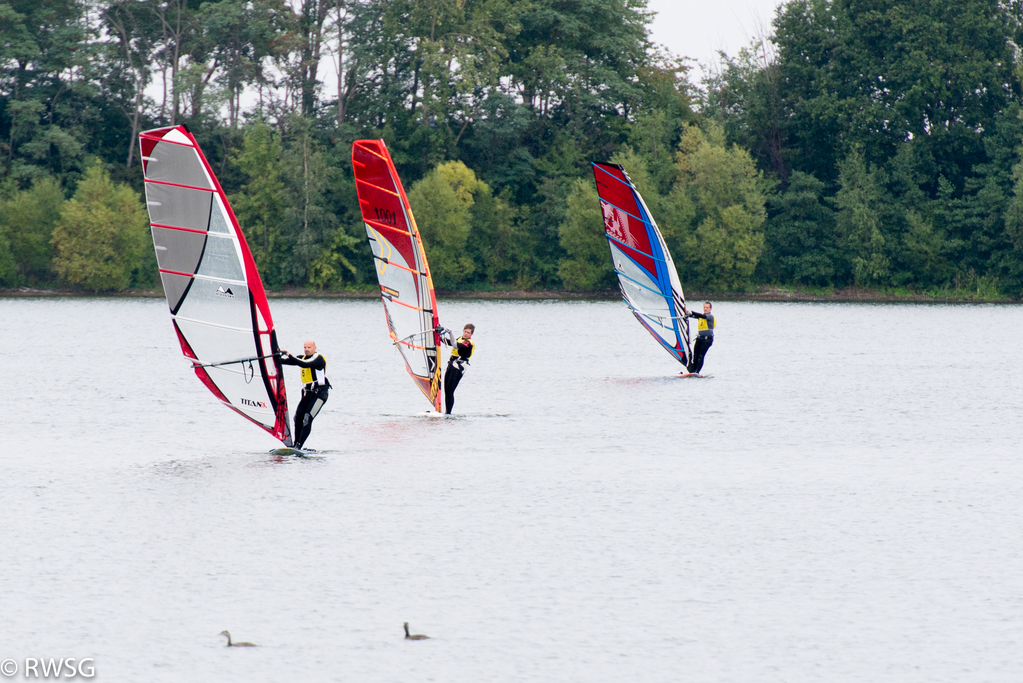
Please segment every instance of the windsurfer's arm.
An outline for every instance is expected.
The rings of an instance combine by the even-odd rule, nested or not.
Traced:
[[[299,366],[304,368],[325,369],[325,361],[321,355],[317,353],[314,359],[303,359],[292,356],[286,352],[282,350],[282,364]]]
[[[442,327],[444,326],[437,325],[436,331],[440,337],[441,341],[448,346],[454,346],[455,340],[452,330]]]
[[[693,318],[707,319],[707,315],[693,311],[689,311],[688,313],[688,317]]]

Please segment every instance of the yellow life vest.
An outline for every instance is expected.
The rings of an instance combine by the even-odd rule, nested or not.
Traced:
[[[324,369],[316,371],[312,368],[300,367],[300,373],[302,384],[309,384],[318,381],[318,384],[325,384],[325,377],[326,361],[325,357],[320,354],[324,361]]]
[[[452,348],[452,357],[460,357],[458,346],[460,344],[466,342],[470,345],[468,356],[464,356],[465,359],[471,358],[475,346],[473,340],[465,340],[461,337],[459,337]]]

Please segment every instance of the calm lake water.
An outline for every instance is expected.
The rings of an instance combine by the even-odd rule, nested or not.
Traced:
[[[444,325],[476,324],[477,351],[458,391],[455,419],[433,418],[388,341],[381,306],[375,301],[272,300],[281,345],[294,351],[311,336],[327,357],[334,390],[307,444],[324,452],[316,459],[272,458],[275,440],[217,403],[182,359],[162,300],[76,299],[0,299],[3,378],[0,411],[8,435],[0,484],[4,557],[0,563],[0,658],[94,657],[97,681],[466,681],[926,682],[1023,680],[1023,306],[982,306],[718,303],[718,334],[701,379],[675,379],[679,368],[618,302],[439,302]],[[260,648],[224,648],[223,629]],[[401,622],[434,640],[405,642]],[[289,368],[289,396],[298,397],[298,371]]]

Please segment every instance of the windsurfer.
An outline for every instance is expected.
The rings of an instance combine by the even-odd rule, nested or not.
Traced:
[[[442,342],[453,348],[444,377],[445,405],[447,415],[451,413],[454,402],[454,393],[464,373],[467,364],[474,350],[474,343],[472,339],[475,327],[472,323],[468,323],[464,327],[462,336],[455,340],[451,330],[438,326],[437,330],[440,335]]]
[[[301,450],[311,431],[312,422],[328,399],[330,383],[326,376],[326,361],[323,355],[317,352],[315,341],[308,340],[304,344],[304,355],[295,357],[285,350],[280,351],[281,363],[285,365],[293,365],[301,367],[301,378],[304,383],[301,400],[296,409],[294,427],[295,448]]]
[[[699,319],[698,328],[698,335],[694,345],[692,357],[687,369],[691,374],[698,374],[702,369],[706,353],[713,343],[714,339],[715,318],[711,312],[713,305],[709,302],[703,302],[703,313],[692,312],[687,307],[683,310],[688,317]]]

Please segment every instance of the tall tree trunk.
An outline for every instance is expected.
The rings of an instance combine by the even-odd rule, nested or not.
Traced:
[[[344,122],[346,111],[346,106],[343,89],[344,83],[344,33],[343,10],[343,2],[338,1],[338,13],[337,26],[338,30],[337,79],[337,124],[339,131]]]
[[[305,0],[302,11],[301,26],[303,34],[302,60],[300,66],[301,90],[301,99],[303,115],[311,116],[315,109],[315,90],[318,65],[322,48],[323,28],[329,6],[329,0]]]

